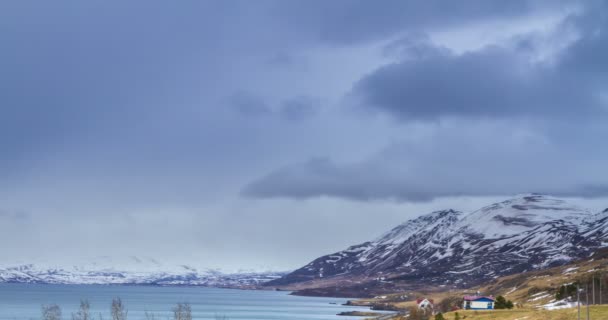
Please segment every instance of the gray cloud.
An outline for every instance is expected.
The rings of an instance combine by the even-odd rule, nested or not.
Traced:
[[[286,19],[303,33],[314,39],[318,39],[326,43],[337,44],[350,44],[381,39],[400,33],[406,30],[432,30],[479,21],[501,18],[505,19],[528,14],[537,9],[558,6],[558,2],[536,2],[524,0],[508,1],[488,1],[470,0],[451,3],[436,0],[426,1],[410,1],[392,0],[384,1],[380,4],[362,0],[348,0],[328,1],[316,0],[308,1],[283,2],[276,8],[276,12],[281,13],[279,19]]]
[[[390,43],[384,47],[383,52],[386,56],[398,59],[423,59],[427,57],[440,56],[444,55],[445,56],[451,53],[449,49],[433,44],[428,34],[424,33],[409,33]]]
[[[581,39],[557,57],[558,65],[525,64],[538,42],[524,33],[549,27],[542,18],[533,26],[519,22],[547,16],[561,17],[561,1],[384,1],[380,3],[356,0],[314,1],[206,1],[186,0],[171,4],[159,1],[55,1],[0,1],[0,142],[0,206],[14,210],[0,214],[0,251],[4,259],[55,254],[54,248],[63,247],[66,255],[76,256],[94,246],[100,254],[146,255],[202,264],[245,266],[268,263],[293,268],[320,254],[365,240],[409,216],[466,202],[465,198],[443,198],[424,203],[394,203],[390,201],[349,201],[378,199],[423,200],[461,194],[491,194],[547,190],[554,193],[604,195],[606,154],[602,147],[608,136],[594,96],[603,86],[603,33],[596,33],[603,10],[592,10],[599,15],[591,19],[572,17],[566,22],[581,30]],[[364,74],[369,74],[352,91],[361,101],[382,102],[381,111],[404,119],[406,114],[393,101],[403,93],[434,102],[434,114],[412,106],[417,122],[386,121],[385,117],[360,116],[351,109],[340,108],[339,98]],[[473,88],[448,77],[445,91],[465,108],[466,115],[445,120],[441,94],[407,91],[385,79],[416,81],[410,70],[420,71],[420,92],[448,71],[485,87],[477,95],[460,97],[456,88],[473,92]],[[496,46],[459,55],[446,47],[463,40],[449,32],[481,28],[487,22],[517,29],[525,41],[505,45],[499,35],[490,39]],[[558,117],[548,108],[516,106],[525,91],[537,102],[547,103],[549,94],[560,98]],[[496,95],[504,111],[476,106]],[[577,100],[576,117],[566,117],[567,103],[579,95]],[[448,42],[432,44],[433,35],[448,31]],[[275,227],[288,211],[294,216],[283,229]],[[471,76],[466,67],[488,73],[489,77]],[[570,81],[578,91],[559,92]],[[534,121],[522,123],[520,115],[534,115]],[[254,180],[243,192],[251,198],[238,197],[242,186]],[[558,80],[551,72],[572,77]],[[532,84],[545,93],[530,92]],[[224,230],[236,230],[228,240]],[[175,252],[176,240],[184,250]],[[380,110],[365,103],[365,110]],[[311,229],[319,236],[310,240]],[[17,212],[28,213],[23,220]]]
[[[397,138],[394,143],[360,161],[332,161],[332,157],[316,158],[277,169],[247,185],[243,190],[244,195],[265,198],[283,197],[305,199],[327,196],[358,200],[393,199],[404,201],[426,201],[440,197],[459,196],[489,196],[527,192],[537,192],[565,196],[599,197],[608,195],[608,178],[601,169],[608,156],[601,146],[608,133],[602,124],[608,114],[608,63],[601,57],[608,56],[608,20],[600,2],[584,11],[570,16],[550,35],[548,41],[560,41],[565,29],[574,28],[578,33],[577,39],[556,53],[551,59],[539,60],[533,56],[539,39],[528,34],[520,35],[506,43],[458,53],[431,43],[430,38],[416,34],[393,42],[384,49],[386,54],[399,56],[399,61],[378,68],[355,83],[347,101],[354,102],[361,108],[386,114],[401,121],[405,132],[415,132],[416,126],[422,126],[433,133],[409,139]]]
[[[258,116],[271,114],[272,110],[267,104],[263,98],[247,92],[238,92],[229,97],[229,105],[235,109],[239,113],[249,116]]]
[[[319,112],[320,106],[320,100],[311,96],[303,95],[296,96],[283,100],[277,105],[271,105],[263,98],[255,94],[244,92],[237,92],[230,97],[228,102],[229,106],[235,110],[240,114],[247,116],[277,116],[289,121],[299,121],[311,118]]]
[[[284,51],[280,51],[272,55],[265,61],[269,66],[278,67],[289,67],[296,66],[305,67],[307,62],[305,58],[301,54],[295,53],[289,53]]]
[[[459,54],[415,42],[402,44],[407,50],[416,52],[399,62],[384,66],[366,76],[354,85],[350,98],[364,108],[384,112],[403,120],[433,120],[444,117],[509,117],[528,116],[544,118],[559,117],[582,117],[606,115],[608,103],[605,94],[608,90],[608,63],[600,57],[608,56],[608,37],[606,32],[595,33],[592,29],[608,30],[608,24],[601,18],[592,28],[588,27],[583,28],[581,37],[557,55],[555,61],[532,62],[527,50],[517,50],[522,46],[508,47],[492,46]]]
[[[573,133],[578,138],[570,143],[552,139],[508,122],[488,122],[482,125],[471,122],[458,122],[447,125],[442,125],[432,134],[420,139],[392,144],[362,161],[338,163],[327,158],[317,158],[278,169],[252,182],[243,189],[243,195],[266,198],[290,198],[307,199],[325,196],[367,201],[372,200],[426,201],[441,197],[466,196],[492,196],[530,192],[546,193],[558,196],[599,197],[608,195],[608,176],[601,169],[608,156],[604,150],[598,150],[593,146],[599,146],[608,132],[604,129]],[[587,139],[587,145],[582,147],[577,143],[582,139]]]
[[[285,100],[281,105],[280,112],[282,116],[289,120],[293,121],[297,121],[305,119],[310,117],[316,114],[319,110],[320,104],[319,100],[312,97],[306,96],[299,96],[289,99]]]

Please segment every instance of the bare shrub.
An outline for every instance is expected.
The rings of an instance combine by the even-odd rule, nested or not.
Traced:
[[[409,308],[409,315],[408,319],[415,320],[429,320],[432,314],[432,311],[428,308],[422,308],[413,307]]]
[[[42,316],[42,320],[61,320],[61,318],[62,314],[61,309],[58,305],[54,304],[50,304],[52,305],[43,305],[41,309]]]
[[[441,312],[445,313],[453,310],[462,306],[463,297],[461,296],[449,296],[440,301],[439,304],[435,305],[436,308]]]
[[[88,301],[86,300],[81,300],[80,305],[78,312],[74,313],[72,313],[72,319],[75,320],[90,320],[92,319],[90,313],[90,305]]]
[[[112,300],[111,311],[112,320],[126,320],[128,312],[125,307],[120,298],[116,298]]]
[[[192,320],[192,316],[191,307],[189,303],[179,303],[173,308],[174,320]]]
[[[156,320],[156,316],[153,312],[145,311],[145,319],[148,320]]]

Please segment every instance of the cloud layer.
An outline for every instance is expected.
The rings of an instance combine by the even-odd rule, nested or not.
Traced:
[[[0,2],[0,151],[0,244],[0,251],[9,258],[50,254],[57,246],[74,255],[94,247],[101,254],[149,255],[188,260],[195,251],[200,264],[213,260],[213,265],[272,264],[295,267],[320,254],[368,238],[411,216],[447,206],[486,203],[472,198],[534,191],[573,196],[596,197],[607,195],[605,164],[608,160],[606,119],[608,42],[605,3],[598,1],[400,1],[320,0],[204,1],[188,0],[172,3],[157,1],[24,1]],[[275,225],[289,215],[289,224],[280,231]],[[225,230],[232,230],[233,239],[225,238]],[[320,236],[311,241],[311,229]],[[175,252],[176,242],[185,252]]]
[[[352,93],[362,106],[391,114],[403,120],[430,120],[446,117],[492,117],[505,118],[523,116],[541,117],[580,116],[584,120],[590,117],[606,115],[606,81],[608,77],[608,64],[601,57],[608,55],[608,24],[602,16],[589,26],[563,24],[558,32],[568,27],[577,27],[580,37],[556,54],[555,59],[535,61],[529,56],[534,52],[523,45],[533,43],[535,39],[522,37],[506,46],[492,45],[478,50],[457,54],[427,45],[425,52],[417,57],[411,57],[379,68],[356,83]],[[551,41],[565,41],[556,34],[551,37]]]
[[[419,140],[393,144],[364,160],[357,162],[336,163],[330,159],[314,159],[279,169],[255,181],[243,190],[246,195],[258,197],[291,197],[303,199],[325,196],[367,201],[372,200],[427,201],[440,197],[469,196],[496,196],[529,192],[546,193],[561,196],[571,196],[593,197],[606,196],[608,191],[605,175],[597,172],[602,172],[604,151],[598,150],[591,158],[585,147],[583,152],[577,143],[557,143],[535,134],[524,127],[514,128],[511,123],[498,123],[492,122],[480,125],[469,122],[458,122],[449,125],[445,124],[432,134]],[[594,132],[603,137],[607,133],[605,129]],[[586,142],[601,144],[601,138]]]
[[[438,197],[455,196],[484,196],[530,192],[550,193],[555,195],[593,197],[608,195],[607,176],[602,173],[602,164],[608,154],[599,147],[608,132],[601,125],[608,119],[608,63],[599,57],[608,56],[608,23],[604,14],[597,14],[599,8],[589,8],[582,14],[569,15],[558,27],[541,37],[546,42],[565,41],[563,35],[575,29],[578,37],[543,60],[536,55],[542,42],[538,34],[522,34],[506,42],[459,53],[432,43],[429,38],[405,38],[390,45],[390,50],[400,52],[400,59],[382,66],[356,81],[346,99],[348,106],[387,116],[405,126],[415,123],[426,123],[434,133],[417,139],[394,143],[360,161],[335,162],[328,158],[315,158],[275,170],[246,186],[243,194],[256,197],[278,197],[311,198],[325,196],[362,200],[391,199],[410,201],[427,201]]]

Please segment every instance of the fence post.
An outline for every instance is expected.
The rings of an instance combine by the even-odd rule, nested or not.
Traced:
[[[589,285],[587,282],[586,287],[586,299],[587,315],[587,320],[590,320],[590,316],[589,303],[589,299],[588,295],[589,291]]]
[[[581,314],[580,301],[580,284],[577,283],[577,300],[578,316],[578,320],[582,319],[581,318]]]
[[[594,306],[595,304],[595,275],[593,275],[592,278],[592,300]]]

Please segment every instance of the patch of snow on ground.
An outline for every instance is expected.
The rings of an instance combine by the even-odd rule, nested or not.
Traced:
[[[578,267],[570,267],[566,269],[563,272],[563,274],[567,274],[577,270],[578,269],[580,268]]]
[[[548,310],[556,310],[560,309],[573,308],[577,306],[577,303],[564,300],[560,300],[555,302],[546,304],[541,306],[543,309]]]
[[[552,295],[545,292],[541,292],[541,293],[533,295],[534,298],[527,300],[531,302],[540,300],[546,298],[551,297]],[[538,295],[541,294],[543,295]],[[545,294],[542,294],[543,293]]]
[[[546,291],[541,291],[543,292],[534,293],[536,294],[531,295],[531,297],[536,297],[541,295],[545,295],[546,293]]]

